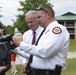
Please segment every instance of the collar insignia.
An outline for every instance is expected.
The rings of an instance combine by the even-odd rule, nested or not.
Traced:
[[[45,31],[45,33],[46,35],[49,31],[49,29]]]

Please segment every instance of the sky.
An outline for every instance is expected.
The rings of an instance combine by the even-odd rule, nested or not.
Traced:
[[[0,15],[3,15],[2,19],[1,17],[0,20],[3,24],[7,26],[8,25],[13,25],[13,21],[15,21],[17,17],[15,16],[18,15],[20,13],[17,9],[21,6],[20,5],[19,1],[22,1],[20,0],[0,0],[0,7],[2,7],[0,10],[1,10],[0,13]],[[49,1],[54,7],[53,8],[55,12],[55,16],[59,16],[65,13],[70,12],[75,13],[76,15],[76,0],[49,0]],[[23,0],[23,1],[24,1],[25,0]]]

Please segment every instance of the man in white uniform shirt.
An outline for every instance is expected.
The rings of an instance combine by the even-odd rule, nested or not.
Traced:
[[[31,68],[32,66],[31,75],[48,75],[46,74],[51,75],[60,75],[62,70],[64,70],[66,67],[66,58],[67,56],[69,43],[70,39],[69,34],[66,28],[62,25],[58,23],[55,19],[54,10],[53,11],[52,7],[47,6],[43,6],[43,7],[37,10],[38,18],[38,20],[41,26],[45,28],[46,26],[46,29],[43,34],[39,40],[38,44],[37,46],[31,45],[28,44],[23,41],[22,36],[23,35],[17,36],[19,37],[15,36],[13,37],[13,41],[16,46],[19,46],[20,50],[26,52],[24,53],[32,54],[33,56],[32,63],[30,64]]]

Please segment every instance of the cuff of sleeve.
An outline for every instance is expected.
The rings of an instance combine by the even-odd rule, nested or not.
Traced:
[[[15,53],[17,53],[19,51],[19,47],[17,47],[13,50],[11,50]]]
[[[27,60],[26,61],[22,61],[22,63],[23,65],[28,63]]]

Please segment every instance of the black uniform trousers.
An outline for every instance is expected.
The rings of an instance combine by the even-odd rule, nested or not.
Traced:
[[[31,73],[30,75],[54,75],[54,71],[52,70],[48,70],[42,69],[44,70],[40,69],[33,69],[32,68]]]

